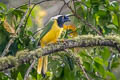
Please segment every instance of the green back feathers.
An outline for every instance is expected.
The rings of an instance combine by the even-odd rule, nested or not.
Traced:
[[[39,41],[40,40],[50,31],[50,30],[54,22],[55,21],[50,21],[47,25],[47,27],[46,25],[44,29],[40,35]]]
[[[46,25],[44,29],[40,35],[40,37],[38,39],[36,43],[36,47],[40,41],[50,30],[51,29],[54,22],[55,21],[49,21],[47,25]]]

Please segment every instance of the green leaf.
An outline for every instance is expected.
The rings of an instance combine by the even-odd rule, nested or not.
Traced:
[[[94,60],[96,62],[102,65],[103,65],[103,59],[98,57],[95,57]]]
[[[105,73],[104,74],[105,71],[103,65],[102,65],[99,63],[95,61],[94,63],[94,67],[97,72],[99,72],[103,77]]]
[[[90,8],[91,6],[90,0],[82,0],[83,4],[84,2],[86,6]]]
[[[108,3],[108,0],[90,0],[92,5],[95,5],[106,4]]]
[[[98,71],[96,72],[99,72],[103,77],[105,73],[104,74],[105,70],[103,66],[103,59],[99,58],[100,57],[95,57],[94,60],[94,64],[93,64],[95,69]]]
[[[37,75],[37,80],[41,80],[42,79],[42,75],[38,74]]]
[[[7,14],[11,14],[14,10],[14,8],[10,8],[7,12]]]
[[[117,27],[118,25],[118,18],[116,14],[114,13],[112,13],[112,19],[113,25],[114,23]]]
[[[74,3],[75,7],[76,7],[80,5],[80,2],[75,1],[77,2]]]
[[[92,64],[90,62],[84,61],[83,64],[84,65],[86,70],[90,72],[94,71],[93,70]]]
[[[58,58],[58,60],[54,60],[51,58],[49,59],[50,63],[48,66],[49,70],[52,71],[54,76],[58,78],[59,77],[61,76],[63,69],[61,66],[61,64],[59,60]]]
[[[15,9],[17,10],[13,10],[11,13],[11,14],[16,16],[18,18],[16,19],[21,18],[22,18],[24,14],[24,11],[22,10]]]
[[[95,18],[96,16],[97,20],[95,20],[99,22],[97,22],[98,24],[99,25],[104,26],[108,24],[111,20],[112,19],[111,15],[108,11],[104,10],[100,10],[96,12],[95,14]]]
[[[21,73],[19,72],[17,76],[17,80],[23,80]]]
[[[114,24],[110,24],[106,26],[108,27],[107,28],[113,29],[117,29],[117,28]]]
[[[120,63],[120,62],[116,61],[114,62],[113,62],[111,67],[114,68],[115,68],[119,67]]]
[[[69,66],[65,65],[64,70],[64,80],[74,80],[74,74],[69,68]]]
[[[106,79],[109,80],[107,79],[112,80],[117,80],[115,76],[112,72],[106,71]]]
[[[80,5],[78,9],[76,10],[77,14],[79,14],[82,18],[86,18],[87,12],[87,7],[83,5]]]
[[[112,1],[110,4],[110,6],[108,8],[111,10],[116,12],[119,11],[119,2],[115,1]]]
[[[8,76],[6,75],[4,74],[6,73],[0,72],[0,80],[10,80],[9,74]]]
[[[83,61],[86,57],[89,61],[93,59],[92,58],[90,55],[89,56],[87,52],[83,51],[79,52],[80,55],[83,59]]]
[[[32,31],[28,30],[27,29],[26,34],[31,36],[33,33]]]
[[[68,56],[66,56],[66,61],[69,66],[70,70],[73,70],[74,68],[74,64],[73,59]]]
[[[91,4],[95,5],[94,4],[96,5],[99,4],[101,0],[90,0]]]
[[[61,67],[59,67],[54,73],[57,78],[61,76],[62,74],[63,68]]]
[[[33,23],[31,22],[33,22],[31,17],[29,17],[27,22],[27,26],[30,27],[32,27]]]
[[[3,10],[7,10],[7,6],[4,4],[0,2],[0,6]]]
[[[28,9],[28,6],[26,5],[24,5],[20,7],[20,9],[24,9],[24,10]]]
[[[18,80],[23,80],[20,78],[24,78],[24,76],[29,66],[29,64],[23,64],[19,66],[15,69],[11,70],[11,76],[13,79],[17,79],[18,77]]]
[[[101,52],[100,50],[101,54],[101,55],[104,61],[107,61],[109,59],[111,52],[110,54],[109,48],[105,47],[104,48]]]

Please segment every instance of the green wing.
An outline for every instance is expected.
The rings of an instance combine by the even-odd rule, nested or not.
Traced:
[[[39,41],[40,40],[50,31],[50,30],[54,22],[55,21],[50,21],[45,27],[41,34],[40,35]]]
[[[47,25],[46,25],[44,29],[40,35],[39,39],[37,40],[36,45],[37,46],[39,42],[50,30],[54,22],[55,21],[49,21]]]

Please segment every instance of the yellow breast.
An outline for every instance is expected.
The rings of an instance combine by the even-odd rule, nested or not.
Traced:
[[[60,28],[58,25],[56,19],[51,29],[41,40],[41,46],[44,45],[46,45],[50,43],[55,43],[61,34],[63,30],[63,28]]]

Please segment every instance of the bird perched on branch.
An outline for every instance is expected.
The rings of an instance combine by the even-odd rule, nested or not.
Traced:
[[[56,43],[57,41],[57,40],[61,34],[63,30],[64,23],[70,21],[69,16],[71,15],[58,15],[54,17],[52,17],[49,21],[49,22],[43,31],[40,35],[40,37],[38,41],[40,42],[41,47],[43,47],[50,43]],[[48,58],[48,56],[43,56],[45,57],[40,57],[38,61],[38,66],[37,71],[38,73],[43,75],[44,77],[47,70]]]

